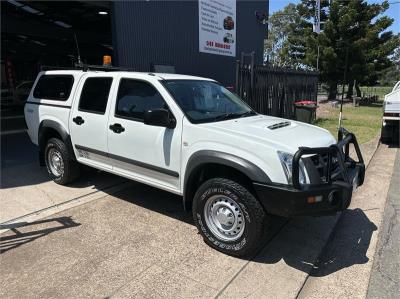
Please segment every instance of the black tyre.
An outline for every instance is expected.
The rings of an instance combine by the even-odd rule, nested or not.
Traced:
[[[79,177],[80,170],[79,165],[76,161],[72,159],[71,153],[69,153],[68,149],[64,142],[56,138],[52,138],[48,140],[45,149],[45,162],[48,173],[50,178],[56,183],[61,185],[65,185],[74,181]]]
[[[224,253],[235,256],[248,256],[253,254],[262,246],[264,242],[263,238],[268,218],[259,202],[252,193],[238,183],[227,179],[219,178],[215,178],[209,180],[202,184],[195,194],[193,202],[193,217],[196,225],[205,242],[210,246]]]
[[[390,131],[388,127],[382,127],[381,132],[381,142],[385,144],[390,144],[392,141],[392,137],[393,133]]]

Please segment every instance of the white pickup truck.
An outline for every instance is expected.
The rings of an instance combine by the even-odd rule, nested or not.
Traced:
[[[363,183],[365,169],[355,136],[341,128],[339,142],[325,129],[300,122],[257,114],[240,99],[214,80],[197,77],[173,74],[143,73],[123,71],[60,70],[40,72],[25,106],[25,116],[29,135],[33,143],[38,145],[40,164],[46,166],[50,177],[58,184],[68,184],[79,177],[80,163],[165,190],[182,196],[184,209],[192,211],[195,224],[206,243],[218,250],[231,255],[242,256],[253,254],[263,243],[262,239],[267,228],[269,215],[290,217],[302,215],[325,215],[346,209],[350,203],[353,189]],[[353,143],[356,149],[357,158],[349,158],[349,147]]]
[[[385,95],[383,106],[383,116],[381,136],[381,140],[384,142],[393,142],[400,139],[399,138],[400,111],[400,81],[395,84],[392,90],[389,94]]]

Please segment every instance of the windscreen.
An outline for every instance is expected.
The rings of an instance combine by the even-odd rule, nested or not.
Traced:
[[[163,84],[174,98],[177,103],[192,123],[200,123],[211,122],[247,116],[257,114],[240,99],[240,98],[216,82],[196,80],[164,80]]]

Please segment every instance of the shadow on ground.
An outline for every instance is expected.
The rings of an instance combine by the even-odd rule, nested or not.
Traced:
[[[372,234],[377,228],[375,224],[371,222],[364,212],[360,209],[343,211],[347,219],[351,219],[351,224],[346,221],[338,223],[329,239],[329,240],[317,261],[315,259],[315,245],[312,243],[319,241],[309,235],[309,231],[315,230],[312,223],[304,226],[298,221],[307,221],[307,218],[292,220],[303,228],[303,230],[296,229],[294,232],[289,232],[283,237],[287,239],[281,242],[282,246],[275,246],[269,250],[265,250],[264,253],[256,257],[255,261],[259,263],[273,264],[283,260],[287,265],[316,277],[325,276],[340,270],[354,265],[367,263],[369,259],[366,254],[370,244]],[[345,238],[335,239],[335,232],[340,230],[342,225],[346,225],[346,233]],[[315,226],[321,225],[324,217],[315,220]]]
[[[50,181],[46,168],[39,165],[38,158],[38,148],[32,144],[27,133],[20,133],[16,134],[5,135],[1,136],[1,165],[0,188],[4,189],[36,185]],[[82,166],[81,179],[75,183],[67,186],[73,188],[83,188],[94,185],[94,189],[100,190],[112,185],[117,181],[127,181],[112,174],[99,171],[89,167]],[[108,185],[107,181],[115,181]]]
[[[377,230],[377,226],[372,222],[369,219],[361,209],[355,209],[353,210],[347,210],[343,212],[346,219],[338,225],[330,239],[330,241],[327,245],[328,250],[324,251],[310,274],[312,276],[318,277],[325,276],[345,268],[358,264],[366,264],[369,260],[366,254],[369,247],[372,235],[375,230]],[[343,226],[346,228],[346,233],[338,239],[335,238],[335,232],[342,231]]]
[[[383,106],[383,102],[374,102],[364,101],[360,101],[359,104],[361,106],[368,107],[372,107],[381,108]]]
[[[272,217],[269,226],[269,233],[263,242],[267,243],[256,257],[247,259],[257,263],[274,264],[283,261],[289,266],[304,272],[309,273],[313,276],[325,276],[350,266],[369,262],[366,253],[369,246],[372,234],[377,228],[360,209],[345,211],[347,219],[351,219],[351,223],[341,223],[337,226],[346,225],[346,238],[328,246],[330,250],[320,257],[319,262],[314,262],[324,243],[317,236],[328,232],[329,227],[326,222],[332,221],[333,217],[310,217],[298,218],[290,220],[278,217]],[[193,225],[191,213],[187,213],[183,210],[182,197],[139,183],[134,183],[129,187],[111,196],[129,203],[178,220]],[[4,252],[15,248],[58,230],[81,225],[75,222],[69,217],[61,217],[30,223],[20,223],[11,227],[0,226],[0,229],[9,228],[16,234],[1,239],[1,251]],[[24,230],[28,226],[46,223],[61,224],[62,225],[52,225],[46,228],[34,231]],[[333,233],[330,240],[336,239]],[[170,237],[173,238],[173,230]]]
[[[186,223],[194,225],[191,213],[184,212],[183,206],[182,197],[144,184],[133,182],[133,186],[113,194],[112,196],[130,203],[144,208],[163,215],[179,220]]]
[[[372,234],[378,228],[369,219],[363,211],[358,209],[344,211],[346,219],[351,219],[351,223],[339,223],[335,230],[339,229],[341,225],[348,225],[345,240],[331,246],[331,250],[320,257],[319,261],[315,261],[315,250],[320,251],[314,242],[318,242],[315,236],[316,232],[322,234],[321,227],[326,227],[323,222],[332,221],[334,217],[306,217],[289,220],[281,217],[271,217],[269,228],[265,241],[267,243],[263,250],[254,258],[249,258],[257,263],[274,264],[282,260],[288,265],[299,270],[315,276],[326,276],[343,268],[368,262],[366,254],[370,243]],[[187,213],[183,210],[182,197],[138,183],[131,188],[126,189],[113,195],[113,196],[130,203],[193,225],[191,213]],[[332,234],[330,240],[334,239],[336,235]]]
[[[15,223],[11,224],[0,224],[0,230],[6,229],[10,229],[14,234],[12,235],[8,234],[5,236],[0,236],[0,254],[1,254],[33,241],[37,239],[59,230],[75,227],[81,225],[75,222],[71,217],[60,217],[56,218],[52,218],[44,220],[36,221],[30,223],[24,222]]]
[[[390,148],[400,148],[400,144],[398,139],[397,141],[396,141],[389,143],[385,144]]]

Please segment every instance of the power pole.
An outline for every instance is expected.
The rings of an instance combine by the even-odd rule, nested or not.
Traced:
[[[350,46],[346,45],[346,49],[345,64],[344,74],[342,88],[341,103],[340,107],[339,120],[339,126],[338,124],[339,130],[341,127],[342,119],[342,115],[344,96],[344,88],[346,83],[347,77],[348,61],[349,51],[349,47]]]
[[[320,0],[316,0],[315,11],[314,22],[313,31],[318,35],[320,32]],[[320,48],[318,43],[317,50],[317,57],[316,66],[318,72],[319,70],[319,64]]]

